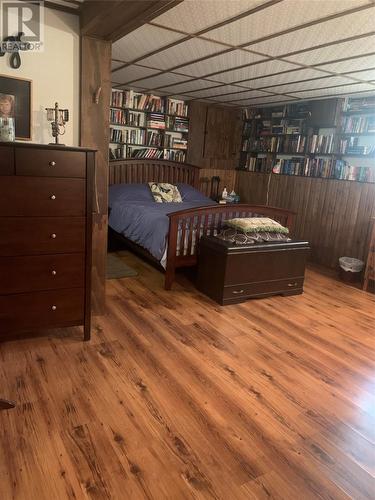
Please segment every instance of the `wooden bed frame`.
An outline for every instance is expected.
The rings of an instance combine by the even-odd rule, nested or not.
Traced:
[[[217,234],[227,219],[238,217],[267,216],[273,218],[291,230],[295,213],[288,210],[272,207],[247,204],[234,204],[222,205],[217,205],[194,208],[168,214],[169,220],[169,227],[167,257],[165,273],[165,289],[170,290],[175,277],[176,268],[194,266],[197,262],[197,242],[201,236]],[[179,183],[186,183],[198,189],[199,183],[199,167],[187,164],[164,160],[144,159],[128,159],[126,160],[112,161],[109,165],[109,184],[158,182]],[[123,236],[112,231],[118,239],[135,251],[148,258],[153,262],[158,262],[146,250]],[[200,228],[197,236],[197,228]]]

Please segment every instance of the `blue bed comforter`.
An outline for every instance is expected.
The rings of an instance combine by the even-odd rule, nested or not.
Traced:
[[[202,200],[178,203],[157,203],[154,201],[140,201],[118,200],[112,204],[109,220],[109,226],[117,232],[146,249],[160,262],[165,252],[169,225],[169,219],[167,214],[181,210],[197,207],[215,204],[212,200],[206,198],[206,202]]]

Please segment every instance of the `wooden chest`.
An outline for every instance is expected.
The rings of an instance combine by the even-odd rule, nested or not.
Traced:
[[[249,245],[236,245],[211,236],[200,238],[199,248],[197,288],[221,305],[239,303],[249,298],[262,297],[279,294],[286,295],[299,294],[303,292],[303,286],[306,260],[310,250],[309,243],[305,241],[294,241],[287,243],[265,243]]]
[[[18,143],[0,144],[0,335],[20,331],[31,331],[36,329],[83,325],[85,341],[90,338],[91,297],[91,258],[92,204],[95,168],[95,152],[87,149]]]

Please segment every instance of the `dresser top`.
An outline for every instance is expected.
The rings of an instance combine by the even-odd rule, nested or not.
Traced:
[[[17,147],[42,149],[51,150],[72,151],[89,152],[93,152],[98,151],[94,148],[82,147],[77,147],[60,145],[50,144],[42,144],[27,142],[16,141],[14,142],[0,142],[0,147]]]

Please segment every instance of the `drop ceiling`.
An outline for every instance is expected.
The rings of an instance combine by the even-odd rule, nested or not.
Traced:
[[[361,96],[375,95],[375,0],[186,0],[117,41],[113,46],[112,83],[115,88],[131,88],[179,98],[199,100],[232,106],[255,106],[347,95]]]

